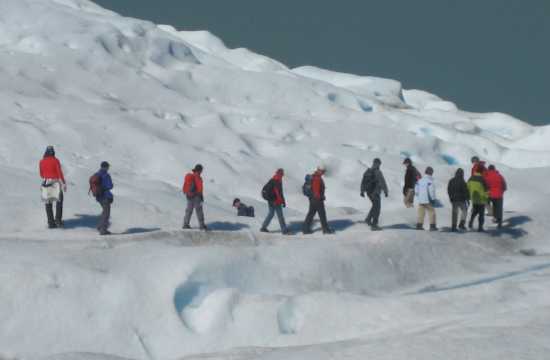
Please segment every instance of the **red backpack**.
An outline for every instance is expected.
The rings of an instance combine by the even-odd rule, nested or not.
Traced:
[[[98,197],[102,195],[103,191],[101,183],[101,179],[100,175],[96,173],[96,174],[92,175],[89,180],[89,194],[91,194],[95,197]]]

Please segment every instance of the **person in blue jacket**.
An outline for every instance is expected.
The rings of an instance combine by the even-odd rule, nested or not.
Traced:
[[[95,198],[100,204],[102,208],[102,212],[97,228],[101,236],[102,235],[107,235],[111,234],[108,230],[109,224],[111,205],[114,199],[113,195],[111,191],[113,188],[113,183],[110,174],[108,173],[110,165],[107,161],[102,161],[100,170],[95,174],[100,177],[101,183],[101,190],[100,194]]]

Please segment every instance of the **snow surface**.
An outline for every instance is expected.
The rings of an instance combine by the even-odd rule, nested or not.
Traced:
[[[245,49],[228,49],[221,40],[207,32],[179,32],[172,27],[119,16],[85,0],[1,0],[0,5],[0,168],[2,205],[0,211],[0,359],[276,359],[488,359],[503,358],[540,359],[548,357],[550,328],[550,245],[547,234],[550,164],[549,127],[534,127],[504,114],[476,114],[459,110],[453,103],[419,90],[403,90],[399,81],[337,73],[312,67],[291,68]],[[444,187],[458,165],[468,169],[470,156],[477,155],[498,166],[509,182],[505,200],[505,227],[500,233],[489,223],[487,234],[471,233],[460,235],[411,231],[416,212],[402,206],[402,159],[409,155],[419,167],[434,166],[438,195],[445,207],[438,210],[439,225],[445,230],[451,214]],[[327,165],[327,212],[337,235],[285,236],[257,232],[267,210],[259,191],[277,167],[285,167],[286,215],[292,230],[299,231],[308,204],[300,191],[304,175],[319,164]],[[66,231],[46,231],[36,166],[46,146],[55,145],[69,183],[65,206]],[[180,190],[184,174],[199,161],[205,166],[206,214],[211,233],[180,231],[185,202]],[[382,232],[371,233],[362,222],[370,204],[358,195],[361,176],[374,157],[380,157],[391,195],[383,201]],[[114,183],[113,237],[98,237],[94,228],[100,207],[87,195],[87,180],[103,159],[111,163]],[[235,196],[256,207],[257,219],[237,218],[230,204]]]

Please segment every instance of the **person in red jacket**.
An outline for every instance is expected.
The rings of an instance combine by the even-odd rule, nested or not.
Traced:
[[[483,175],[486,170],[485,165],[485,161],[481,161],[478,156],[473,156],[471,159],[472,167],[471,172],[471,176],[473,176],[477,173],[479,173]]]
[[[325,186],[322,177],[325,174],[326,170],[324,166],[319,166],[311,177],[311,193],[309,196],[309,209],[303,225],[303,234],[312,234],[312,229],[311,231],[314,216],[318,212],[324,234],[331,234],[335,232],[329,227],[326,215],[326,212],[324,204],[325,198]]]
[[[50,194],[53,192],[53,197],[46,198],[44,199],[47,218],[49,228],[63,227],[62,215],[63,211],[63,202],[64,194],[67,190],[66,184],[60,161],[55,156],[55,151],[53,146],[48,146],[42,159],[39,164],[39,172],[42,179],[42,185],[43,189],[47,189]],[[56,202],[56,209],[55,218],[54,220],[53,207],[53,202]]]
[[[488,187],[490,201],[492,205],[493,211],[493,215],[497,223],[497,227],[500,228],[502,227],[503,215],[503,197],[504,193],[507,189],[507,185],[505,179],[496,169],[494,165],[490,165],[488,169],[483,176],[486,183]]]
[[[286,235],[290,234],[286,225],[282,208],[287,206],[284,198],[282,181],[284,174],[284,169],[278,169],[273,177],[267,183],[262,191],[265,195],[268,205],[269,210],[267,215],[260,230],[262,232],[269,232],[268,227],[276,212],[278,218],[282,234]]]
[[[187,200],[187,205],[183,225],[183,229],[190,229],[190,220],[194,210],[196,210],[197,216],[201,230],[208,230],[204,220],[203,204],[204,200],[203,191],[203,181],[201,177],[203,169],[202,164],[197,164],[190,173],[188,173],[185,177],[183,188],[183,192],[186,196]]]

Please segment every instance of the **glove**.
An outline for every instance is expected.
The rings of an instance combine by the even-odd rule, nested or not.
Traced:
[[[361,192],[360,195],[361,197],[365,197],[365,193],[363,192]]]

